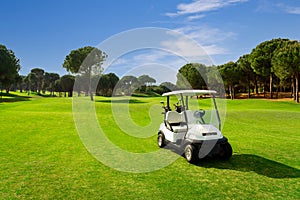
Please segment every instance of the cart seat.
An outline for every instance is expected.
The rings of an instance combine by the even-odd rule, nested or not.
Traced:
[[[175,133],[187,131],[187,125],[183,122],[186,121],[182,119],[184,119],[183,113],[179,113],[176,111],[168,111],[166,115],[166,124],[167,128]]]
[[[185,132],[187,131],[187,126],[185,125],[181,125],[177,126],[172,126],[173,131],[174,133]]]

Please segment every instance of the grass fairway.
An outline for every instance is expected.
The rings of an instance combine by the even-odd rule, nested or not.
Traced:
[[[52,98],[34,97],[30,99],[19,97],[17,99],[0,103],[0,199],[11,199],[15,198],[26,199],[34,198],[69,199],[232,199],[300,199],[300,106],[292,102],[260,100],[236,100],[227,102],[227,116],[223,132],[232,145],[234,153],[230,161],[205,160],[196,165],[188,164],[183,157],[179,157],[174,163],[162,169],[147,173],[129,173],[117,171],[104,165],[95,159],[85,148],[78,136],[73,120],[71,98]],[[145,139],[134,138],[127,135],[114,125],[114,121],[110,109],[110,98],[97,97],[96,107],[98,119],[102,121],[103,129],[111,141],[122,148],[134,152],[148,152],[157,150],[156,135]],[[130,109],[133,120],[138,124],[145,125],[150,122],[147,110],[154,104],[159,104],[161,97],[149,98],[136,97],[130,101]],[[118,101],[117,106],[125,106],[124,102]],[[161,109],[157,115],[161,117]]]

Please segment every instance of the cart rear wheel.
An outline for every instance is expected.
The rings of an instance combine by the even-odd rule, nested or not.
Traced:
[[[161,148],[165,146],[166,144],[165,138],[163,133],[159,133],[158,135],[157,142],[158,146]]]

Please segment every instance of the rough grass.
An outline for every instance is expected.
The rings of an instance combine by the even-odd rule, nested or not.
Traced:
[[[80,140],[76,131],[72,115],[72,100],[68,98],[51,98],[35,97],[27,101],[6,102],[0,103],[0,199],[8,199],[17,198],[24,199],[37,198],[66,199],[230,199],[300,199],[300,144],[300,105],[290,102],[276,102],[264,100],[241,100],[227,101],[227,116],[223,132],[229,139],[234,151],[232,158],[227,162],[215,160],[205,160],[196,165],[188,164],[182,156],[170,165],[157,171],[146,173],[127,173],[114,170],[102,164],[89,154]],[[145,139],[136,138],[129,136],[114,125],[114,119],[111,112],[111,101],[116,101],[116,106],[127,106],[126,99],[101,98],[96,99],[97,116],[108,138],[114,143],[124,149],[134,152],[147,152],[157,150],[156,135]],[[159,105],[161,97],[149,98],[133,97],[129,102],[130,114],[133,120],[140,126],[144,126],[150,123],[149,109],[155,105]],[[161,110],[154,107],[153,111],[158,111],[157,115],[161,117]]]

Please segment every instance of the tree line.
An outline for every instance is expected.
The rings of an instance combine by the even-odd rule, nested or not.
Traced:
[[[8,49],[4,45],[0,45],[0,84],[1,94],[4,89],[8,92],[12,89],[17,89],[28,92],[34,91],[40,94],[50,91],[50,95],[54,96],[54,92],[58,92],[60,96],[72,96],[74,89],[80,96],[82,92],[93,100],[93,91],[96,91],[96,95],[110,96],[114,93],[118,95],[129,95],[135,92],[152,94],[156,93],[161,94],[168,91],[190,87],[197,89],[207,89],[207,81],[216,88],[220,88],[224,82],[224,86],[228,95],[233,100],[238,93],[246,93],[249,98],[262,93],[264,97],[274,98],[274,93],[277,98],[280,92],[290,92],[295,101],[299,102],[300,49],[300,44],[298,41],[278,38],[263,42],[259,44],[248,54],[243,55],[236,61],[231,61],[221,65],[215,66],[208,66],[198,63],[189,63],[180,68],[178,72],[176,85],[169,82],[165,82],[157,86],[155,79],[147,75],[143,75],[139,77],[131,76],[125,76],[120,79],[115,73],[103,74],[103,69],[102,65],[108,55],[99,49],[94,47],[88,46],[73,50],[66,56],[62,67],[70,73],[61,77],[56,73],[45,72],[42,68],[35,68],[26,76],[19,75],[20,66],[19,59],[15,56],[13,51]],[[223,80],[215,76],[217,70],[220,74]],[[75,78],[77,84],[74,86]]]
[[[57,96],[72,97],[74,92],[76,92],[78,96],[82,95],[89,96],[89,84],[86,80],[83,75],[76,75],[76,76],[68,74],[60,77],[60,75],[56,73],[45,72],[43,68],[33,68],[27,76],[21,75],[19,76],[17,81],[12,84],[7,91],[11,90],[15,91],[20,89],[20,92],[26,92],[29,96],[32,92],[41,95],[45,95],[47,91],[49,96]],[[165,92],[172,91],[168,88],[173,88],[173,90],[177,87],[173,84],[168,82],[161,83],[159,86],[153,85],[157,81],[148,75],[142,75],[138,77],[132,76],[133,75],[124,76],[120,79],[116,74],[112,73],[107,74],[97,75],[91,75],[91,88],[97,96],[105,96],[109,97],[113,95],[131,95],[134,93],[155,94],[153,93],[161,94]],[[74,85],[76,79],[78,85]]]
[[[197,63],[190,63],[180,68],[177,78],[177,86],[180,88],[186,88],[186,79],[192,88],[206,88],[206,82],[213,84],[217,87],[220,82],[214,76],[214,71],[218,70],[223,80],[226,91],[232,100],[239,93],[247,93],[248,98],[261,94],[265,97],[274,98],[274,94],[278,97],[279,92],[290,92],[295,101],[299,102],[299,85],[300,63],[300,45],[299,41],[278,38],[263,42],[258,45],[248,54],[243,55],[236,61],[231,61],[221,65],[215,66],[207,66]]]
[[[73,92],[77,92],[79,97],[82,93],[86,96],[90,96],[91,100],[93,100],[93,91],[97,95],[106,96],[119,95],[130,95],[136,92],[139,93],[147,93],[152,94],[156,93],[161,94],[177,87],[168,81],[159,85],[160,86],[153,85],[157,81],[148,75],[142,75],[138,77],[132,76],[133,75],[124,76],[120,79],[117,75],[113,73],[103,74],[102,64],[107,56],[104,52],[94,47],[87,46],[79,49],[73,50],[66,56],[62,67],[66,69],[71,74],[64,75],[61,77],[56,73],[47,72],[41,68],[37,68],[31,69],[30,73],[26,76],[18,74],[20,68],[19,59],[17,59],[12,50],[8,50],[4,45],[0,45],[0,51],[1,60],[0,67],[0,83],[1,95],[3,88],[8,94],[10,90],[20,90],[20,92],[27,92],[29,96],[33,92],[39,95],[46,94],[47,91],[50,92],[50,96],[56,96],[55,93],[59,93],[59,96],[72,97]],[[76,79],[76,84],[74,85]]]

